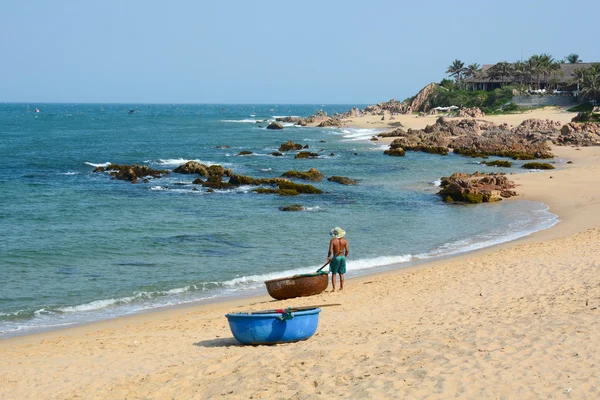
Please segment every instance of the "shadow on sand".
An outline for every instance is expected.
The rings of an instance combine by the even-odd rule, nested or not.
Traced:
[[[205,347],[233,347],[231,346],[238,347],[245,346],[232,337],[230,338],[219,338],[201,341],[193,344],[194,346]]]

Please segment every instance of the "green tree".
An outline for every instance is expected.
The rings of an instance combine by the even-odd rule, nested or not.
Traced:
[[[464,68],[464,64],[461,60],[455,59],[451,65],[448,68],[446,72],[448,74],[452,77],[454,77],[457,84],[461,82],[462,75],[465,69]]]
[[[501,87],[505,86],[507,79],[512,75],[514,70],[512,64],[508,62],[504,61],[496,64],[488,70],[488,75],[490,80],[499,79],[501,80]]]
[[[569,63],[581,63],[582,61],[579,57],[579,55],[574,53],[570,53],[566,58],[566,61]]]
[[[467,78],[477,78],[481,72],[481,68],[480,64],[476,63],[475,63],[468,65],[464,70],[464,77]]]
[[[593,100],[596,105],[600,100],[600,63],[594,63],[589,67],[585,69],[585,71],[581,88],[582,95],[584,100]]]

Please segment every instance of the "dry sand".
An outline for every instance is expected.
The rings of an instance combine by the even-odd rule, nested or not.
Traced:
[[[402,124],[403,129],[422,129],[427,125],[432,125],[443,114],[435,115],[427,115],[423,117],[414,114],[400,115],[393,115],[394,119],[390,119],[391,115],[387,112],[383,121],[381,116],[374,116],[372,115],[348,119],[343,121],[344,126],[360,128],[368,128],[392,130],[396,128],[398,123]],[[578,113],[569,112],[563,107],[546,107],[538,109],[532,110],[521,113],[496,115],[492,115],[481,118],[487,121],[493,122],[497,124],[506,123],[512,126],[518,125],[523,121],[530,118],[543,119],[548,119],[561,122],[564,124],[568,123]],[[471,118],[453,117],[454,120],[465,119]]]
[[[600,148],[558,148],[557,155],[574,161],[563,170],[516,175],[521,198],[544,202],[563,220],[555,227],[514,242],[414,268],[349,280],[344,291],[280,302],[263,297],[135,316],[63,330],[0,341],[0,398],[117,399],[261,398],[278,399],[349,398],[447,399],[452,398],[483,399],[600,399]],[[297,305],[341,303],[339,307],[323,308],[317,333],[307,341],[273,346],[241,346],[233,339],[223,314],[230,311],[251,310]]]

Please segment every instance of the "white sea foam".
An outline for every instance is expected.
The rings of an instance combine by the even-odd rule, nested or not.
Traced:
[[[313,212],[317,212],[321,211],[321,207],[319,206],[315,206],[313,207],[306,207],[305,206],[304,211]]]
[[[192,159],[176,158],[174,159],[160,159],[155,161],[153,160],[146,160],[145,163],[152,163],[157,164],[163,166],[171,166],[176,167],[190,161],[192,161],[209,166],[219,164],[209,161],[205,161],[197,159]],[[222,163],[218,165],[223,165]]]
[[[189,285],[183,287],[162,291],[144,292],[146,291],[138,292],[134,292],[132,296],[127,296],[123,297],[98,300],[79,305],[59,308],[57,310],[64,313],[70,313],[85,312],[103,309],[113,306],[129,304],[137,300],[144,299],[151,299],[159,297],[184,293],[190,291],[197,291],[199,286],[193,285]]]
[[[441,179],[436,179],[438,180],[435,180],[429,183],[437,187],[441,186]]]
[[[379,129],[365,128],[344,128],[339,131],[344,139],[341,141],[362,141],[367,140],[380,133],[384,131]]]
[[[111,164],[111,162],[99,163],[84,162],[84,164],[97,168],[98,167],[106,167]]]
[[[234,287],[240,289],[246,289],[255,288],[261,286],[265,280],[276,279],[292,275],[311,273],[317,270],[322,265],[302,268],[290,269],[290,270],[254,275],[239,277],[223,282],[223,285],[227,287]],[[394,264],[399,264],[408,262],[412,260],[412,255],[402,255],[398,256],[384,256],[366,259],[350,260],[347,261],[347,272],[349,273]]]
[[[81,173],[77,172],[67,172],[63,173],[59,173],[62,175],[72,176],[73,175],[78,175]]]
[[[233,123],[255,123],[259,121],[261,122],[264,120],[254,119],[243,119],[241,120],[220,120],[220,122]]]
[[[272,171],[272,168],[261,168],[263,169],[259,169],[264,172],[268,172]]]

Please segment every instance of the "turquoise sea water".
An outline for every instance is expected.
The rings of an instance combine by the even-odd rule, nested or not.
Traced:
[[[190,105],[0,104],[0,337],[134,313],[157,307],[263,291],[263,280],[318,269],[326,260],[330,229],[338,225],[346,230],[350,245],[349,276],[374,271],[386,265],[471,250],[507,241],[553,225],[558,219],[542,204],[515,200],[472,206],[446,205],[435,195],[438,178],[455,172],[494,171],[474,159],[450,155],[446,157],[408,152],[406,157],[385,157],[382,144],[367,140],[378,131],[367,129],[295,127],[288,123],[282,131],[267,130],[264,121],[279,116],[309,116],[320,108],[330,113],[348,111],[353,105]],[[111,179],[107,174],[91,172],[96,166],[108,163],[143,164],[158,169],[172,169],[189,160],[223,165],[236,173],[256,177],[275,177],[290,169],[307,170],[314,166],[326,176],[341,175],[361,181],[356,187],[324,181],[313,184],[326,192],[322,194],[293,197],[254,194],[251,186],[211,193],[190,183],[196,177],[174,173],[139,185]],[[291,152],[280,158],[268,155],[290,139],[322,155],[318,159],[296,160]],[[299,202],[307,209],[301,212],[281,212],[278,207]],[[242,150],[251,150],[254,155],[236,156]]]

